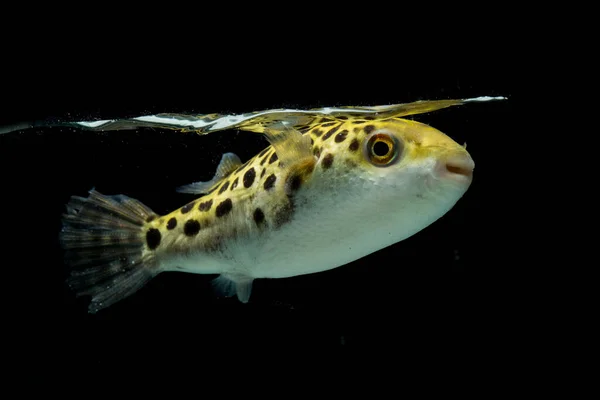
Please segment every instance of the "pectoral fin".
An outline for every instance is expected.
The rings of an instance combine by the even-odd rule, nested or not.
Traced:
[[[281,160],[282,167],[290,166],[307,160],[314,160],[314,156],[312,152],[311,139],[309,135],[303,135],[297,130],[290,126],[281,123],[271,126],[265,129],[264,133],[268,141],[274,148],[279,160]]]

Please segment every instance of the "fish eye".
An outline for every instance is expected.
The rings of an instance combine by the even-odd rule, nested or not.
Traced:
[[[376,141],[373,145],[372,152],[378,157],[385,157],[390,151],[391,150],[387,142],[383,141]]]
[[[401,146],[400,142],[393,136],[385,133],[376,133],[369,136],[366,141],[366,147],[365,151],[369,160],[373,165],[380,166],[388,166],[398,159],[398,155],[400,154]]]

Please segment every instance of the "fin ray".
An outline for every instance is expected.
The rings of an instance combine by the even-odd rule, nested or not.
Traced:
[[[312,151],[311,140],[309,135],[303,135],[295,129],[289,126],[282,124],[265,129],[265,134],[268,140],[275,150],[281,162],[284,166],[291,165],[301,160],[314,158]]]
[[[212,281],[213,288],[216,294],[225,297],[231,297],[236,295],[241,302],[246,303],[248,302],[251,295],[252,290],[253,278],[239,274],[222,274]]]
[[[65,263],[72,268],[71,274],[67,281],[70,287],[76,291],[77,296],[90,295],[92,299],[88,309],[90,313],[94,313],[132,294],[140,288],[158,272],[153,257],[143,253],[145,243],[143,229],[149,217],[156,217],[153,211],[138,201],[123,195],[105,196],[92,189],[87,198],[73,196],[67,206],[67,212],[63,216],[63,226],[60,236],[60,241],[65,251]]]

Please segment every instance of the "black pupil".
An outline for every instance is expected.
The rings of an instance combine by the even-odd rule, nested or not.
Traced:
[[[387,155],[390,149],[388,144],[384,142],[380,141],[377,141],[373,146],[373,151],[376,156],[380,156],[381,157]]]

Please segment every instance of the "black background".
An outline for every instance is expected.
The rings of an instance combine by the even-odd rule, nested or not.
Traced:
[[[103,369],[121,363],[137,367],[212,359],[224,349],[274,351],[302,348],[309,349],[363,347],[395,351],[412,360],[425,360],[442,356],[473,361],[500,357],[518,335],[519,322],[513,311],[520,291],[519,264],[501,261],[513,238],[505,232],[514,229],[506,206],[511,187],[506,175],[505,138],[510,129],[514,99],[510,75],[498,70],[452,76],[392,74],[366,70],[358,75],[329,72],[315,79],[282,73],[273,76],[267,71],[257,74],[234,71],[215,75],[198,68],[172,66],[166,74],[140,73],[140,65],[85,69],[78,65],[39,73],[9,84],[10,100],[4,107],[1,125],[27,120],[83,120],[128,117],[164,112],[197,113],[237,113],[282,107],[307,108],[342,105],[379,105],[432,99],[507,96],[509,101],[465,105],[414,117],[439,129],[461,143],[466,142],[476,164],[473,186],[448,214],[423,231],[402,242],[332,271],[287,279],[255,281],[250,303],[242,304],[235,299],[216,299],[210,289],[211,276],[171,273],[162,273],[136,294],[95,315],[87,314],[87,298],[76,298],[63,282],[67,275],[58,241],[61,214],[70,195],[84,195],[93,187],[105,194],[125,194],[143,202],[158,213],[165,213],[188,202],[192,197],[174,192],[177,186],[211,178],[223,151],[233,151],[244,161],[263,149],[267,142],[256,134],[230,131],[203,137],[169,131],[149,130],[95,133],[64,128],[40,128],[0,135],[0,170],[2,175],[4,316],[23,362],[38,365],[41,361],[59,358],[68,371]]]

